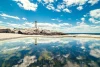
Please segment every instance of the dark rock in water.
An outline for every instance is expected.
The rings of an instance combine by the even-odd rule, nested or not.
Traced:
[[[0,29],[0,33],[10,33],[13,32],[9,29]]]

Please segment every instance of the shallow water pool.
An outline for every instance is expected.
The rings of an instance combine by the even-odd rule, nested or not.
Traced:
[[[0,41],[0,67],[100,67],[100,39],[96,39],[82,38],[41,38],[37,37],[39,38],[25,38],[15,39]]]

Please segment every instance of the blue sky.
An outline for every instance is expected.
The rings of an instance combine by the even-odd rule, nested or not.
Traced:
[[[100,33],[100,4],[100,0],[0,0],[0,26],[14,28],[30,28],[34,26],[34,21],[37,21],[38,23],[38,27],[41,29],[47,29],[69,33]]]

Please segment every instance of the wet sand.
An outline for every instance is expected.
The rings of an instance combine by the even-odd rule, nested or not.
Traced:
[[[67,37],[80,38],[96,38],[100,39],[100,35],[92,35],[84,34],[70,35],[26,35],[20,34],[6,33],[0,33],[0,40],[4,40],[13,39],[19,38],[32,37],[45,37],[56,38]]]

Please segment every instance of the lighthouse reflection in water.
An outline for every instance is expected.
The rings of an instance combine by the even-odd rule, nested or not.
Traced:
[[[19,38],[21,39],[16,39],[0,41],[0,67],[100,67],[100,39],[96,39],[80,38]]]

